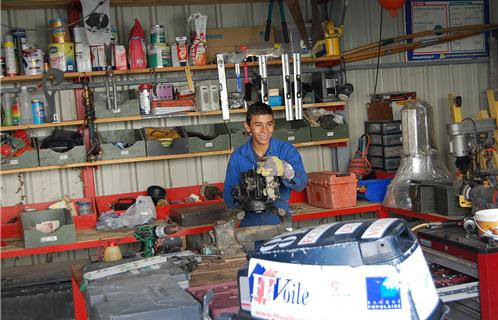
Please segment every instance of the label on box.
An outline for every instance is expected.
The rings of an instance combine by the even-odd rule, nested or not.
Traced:
[[[210,147],[213,147],[213,143],[211,142],[207,143],[205,145],[206,148]]]
[[[295,139],[295,137],[293,136],[289,136],[288,139],[288,141],[294,141]]]
[[[12,165],[18,165],[19,164],[19,160],[17,159],[12,159],[14,160],[10,160],[9,164]]]
[[[328,132],[327,131],[327,136],[330,137],[330,136],[334,136],[334,132],[332,131]]]
[[[121,153],[121,155],[128,155],[129,153],[129,151],[127,150],[122,150]]]
[[[68,155],[60,155],[59,158],[59,160],[67,160],[68,159]]]
[[[46,237],[42,237],[40,238],[40,242],[50,242],[57,241],[57,236],[48,236]]]

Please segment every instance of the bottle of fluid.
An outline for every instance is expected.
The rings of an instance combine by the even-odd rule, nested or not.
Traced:
[[[7,126],[12,126],[12,116],[11,101],[11,97],[9,93],[5,93],[3,94],[2,95],[1,101],[2,111],[2,125]]]
[[[19,97],[16,95],[15,95],[12,101],[11,107],[12,121],[12,125],[16,126],[21,124],[20,108],[19,101]]]
[[[21,91],[19,95],[19,99],[21,118],[21,124],[25,125],[26,124],[32,124],[33,122],[32,108],[31,101],[31,96],[28,92],[26,87],[22,85],[21,90]]]

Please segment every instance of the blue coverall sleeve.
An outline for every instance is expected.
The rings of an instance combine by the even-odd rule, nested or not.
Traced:
[[[241,173],[238,164],[236,160],[236,155],[234,152],[230,158],[227,168],[226,175],[224,183],[224,189],[223,193],[224,201],[228,207],[233,208],[237,208],[241,206],[235,203],[232,193],[233,188],[239,181]]]
[[[280,159],[284,160],[291,165],[294,170],[295,174],[294,178],[291,180],[282,179],[283,184],[290,189],[297,191],[303,190],[307,186],[308,177],[303,164],[302,159],[299,153],[295,147],[291,145],[289,145],[284,154],[284,157]]]

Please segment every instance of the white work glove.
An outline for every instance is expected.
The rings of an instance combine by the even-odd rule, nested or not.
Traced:
[[[291,165],[284,160],[282,160],[275,156],[265,157],[261,159],[264,160],[258,163],[257,173],[266,176],[278,176],[283,178],[289,180],[293,179],[295,174],[294,170]]]

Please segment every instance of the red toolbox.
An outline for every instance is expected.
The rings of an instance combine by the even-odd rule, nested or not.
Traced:
[[[356,195],[357,181],[356,176],[352,173],[340,173],[329,171],[324,171],[322,172],[314,172],[308,173],[308,183],[306,188],[307,198],[309,204],[317,207],[333,209],[356,206]]]

